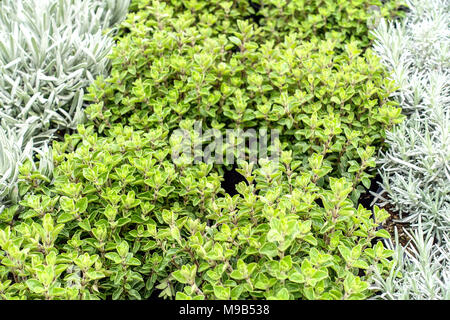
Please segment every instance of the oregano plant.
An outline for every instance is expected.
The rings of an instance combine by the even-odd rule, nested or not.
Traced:
[[[23,209],[9,208],[1,216],[0,246],[2,250],[2,297],[85,299],[97,298],[130,299],[148,298],[156,289],[162,297],[192,299],[363,299],[369,296],[367,277],[373,272],[386,273],[391,263],[388,259],[392,253],[379,242],[372,248],[372,242],[377,238],[390,236],[377,228],[389,215],[376,207],[374,213],[360,206],[356,209],[348,196],[352,191],[352,183],[345,178],[330,178],[329,188],[320,186],[311,172],[295,170],[301,165],[292,158],[292,151],[283,151],[279,163],[261,159],[258,166],[245,162],[239,163],[238,170],[246,179],[235,187],[239,194],[232,197],[221,188],[221,177],[206,162],[197,165],[175,164],[170,159],[170,146],[165,138],[167,131],[155,129],[145,132],[116,124],[105,137],[98,137],[91,127],[80,127],[78,134],[66,137],[65,143],[55,144],[54,152],[55,166],[54,181],[51,185],[23,167],[21,190],[28,190],[27,196],[20,204]],[[74,152],[68,152],[78,139],[82,141]],[[54,265],[55,273],[47,274],[49,265]]]
[[[76,132],[53,145],[53,176],[51,180],[41,174],[28,162],[21,168],[18,192],[24,200],[0,213],[0,297],[32,299],[145,299],[155,296],[174,299],[366,299],[374,293],[369,288],[372,274],[388,276],[393,252],[385,248],[379,238],[389,238],[388,232],[377,228],[390,214],[377,207],[370,211],[358,203],[360,193],[370,186],[377,151],[383,146],[386,131],[402,121],[401,110],[389,97],[396,89],[377,58],[367,47],[367,33],[344,12],[361,12],[371,1],[339,2],[339,11],[334,13],[331,1],[155,1],[141,0],[132,2],[132,12],[121,26],[117,45],[111,56],[111,77],[99,77],[89,89],[86,113],[88,124],[79,125]],[[266,157],[244,141],[251,131],[272,139]],[[227,194],[224,187],[224,173],[232,167],[242,179],[235,185],[236,195]],[[315,15],[330,18],[324,25]],[[244,148],[236,150],[233,145],[243,142]]]

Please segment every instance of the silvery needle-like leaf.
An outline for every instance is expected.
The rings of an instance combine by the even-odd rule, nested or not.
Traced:
[[[450,0],[407,0],[409,12],[405,20],[399,23],[382,21],[374,32],[375,40],[374,50],[391,73],[391,77],[400,87],[399,94],[395,96],[408,119],[387,134],[386,142],[391,146],[386,152],[380,154],[379,162],[380,166],[379,172],[382,179],[383,195],[378,197],[384,205],[388,204],[399,214],[401,223],[410,223],[408,231],[412,242],[403,248],[396,239],[397,262],[388,278],[378,274],[374,278],[375,284],[374,289],[379,290],[381,299],[448,299],[450,295],[450,259],[448,254],[450,225],[450,89],[449,55],[450,33],[448,27],[450,20]],[[400,273],[405,276],[397,277]]]
[[[48,146],[57,130],[73,129],[84,120],[83,105],[84,88],[91,84],[97,76],[104,76],[109,72],[110,64],[107,57],[113,44],[112,35],[113,27],[126,16],[130,0],[110,0],[106,2],[98,0],[1,0],[0,5],[0,181],[0,209],[17,200],[17,181],[19,168],[25,159],[34,160],[36,155],[41,155],[38,168],[33,162],[33,167],[45,175],[51,175],[52,165],[46,156],[49,150]]]

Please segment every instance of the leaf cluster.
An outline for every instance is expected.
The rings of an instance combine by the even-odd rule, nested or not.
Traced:
[[[380,299],[446,299],[450,297],[449,265],[450,197],[450,131],[449,50],[449,39],[448,25],[450,21],[450,2],[446,0],[408,0],[409,12],[401,23],[383,21],[374,32],[375,40],[374,50],[391,72],[392,77],[401,88],[394,96],[408,117],[401,125],[386,134],[389,148],[379,156],[380,167],[379,172],[382,179],[383,194],[379,196],[381,200],[380,205],[388,205],[399,213],[399,223],[404,223],[411,242],[403,247],[397,240],[395,244],[388,244],[397,251],[395,255],[396,265],[387,279],[377,275],[375,290],[381,290]]]
[[[292,150],[295,160],[301,161],[305,168],[324,165],[326,172],[317,173],[317,180],[326,176],[346,177],[353,181],[355,191],[351,196],[356,203],[362,189],[359,184],[369,187],[371,175],[366,170],[374,166],[374,151],[366,146],[378,146],[384,141],[385,130],[402,121],[401,111],[389,97],[396,89],[385,73],[378,60],[370,51],[363,53],[356,42],[347,43],[343,53],[338,53],[336,40],[314,40],[302,43],[296,32],[292,32],[279,42],[273,37],[259,38],[261,28],[247,20],[236,20],[236,30],[230,26],[231,37],[224,32],[215,36],[215,26],[195,24],[196,15],[186,10],[180,15],[168,4],[155,1],[133,17],[132,13],[123,25],[131,30],[113,51],[111,78],[99,79],[90,88],[86,98],[93,103],[86,108],[87,117],[95,123],[100,133],[117,122],[144,130],[161,127],[171,130],[178,128],[182,119],[202,120],[203,129],[213,128],[224,132],[228,128],[246,129],[251,128],[280,131],[280,148]],[[315,152],[324,158],[313,165],[307,160]]]
[[[374,154],[383,143],[385,131],[401,121],[400,109],[388,98],[396,89],[372,51],[363,52],[364,38],[341,45],[339,40],[348,36],[327,37],[325,29],[305,38],[294,24],[296,11],[303,2],[311,6],[320,2],[291,1],[295,10],[289,14],[287,2],[264,2],[269,11],[265,12],[261,5],[258,23],[249,18],[255,1],[218,2],[214,1],[138,1],[138,10],[123,23],[120,40],[111,57],[113,67],[109,79],[100,78],[89,88],[87,114],[90,122],[53,146],[54,175],[50,182],[28,165],[21,168],[19,193],[25,195],[21,204],[1,212],[0,255],[0,297],[36,299],[145,299],[157,293],[166,298],[189,299],[364,299],[371,295],[368,279],[375,271],[385,276],[392,264],[392,251],[385,249],[379,237],[389,237],[386,231],[376,229],[389,215],[376,206],[373,212],[357,205],[359,194],[370,186],[371,168],[375,166]],[[257,163],[249,162],[249,153],[237,165],[237,170],[246,180],[236,185],[237,195],[231,196],[222,189],[223,166],[182,157],[174,159],[170,155],[180,147],[180,142],[171,134],[180,127],[194,135],[195,121],[202,121],[203,129],[214,128],[224,133],[226,129],[276,129],[281,133],[277,145],[281,152],[279,163],[261,157]],[[279,31],[273,32],[272,14],[279,15]],[[49,264],[55,273],[43,274]]]
[[[236,28],[237,19],[248,20],[260,27],[258,42],[268,38],[273,39],[279,42],[294,29],[300,41],[308,41],[313,38],[337,40],[339,47],[349,41],[359,41],[361,46],[365,48],[370,45],[369,29],[381,18],[388,19],[404,15],[400,9],[403,1],[357,0],[264,0],[224,1],[214,0],[210,1],[196,0],[169,0],[160,2],[167,3],[175,14],[182,14],[189,10],[193,15],[194,24],[213,27],[214,35],[224,34],[228,36],[232,35],[231,31]],[[147,15],[146,9],[154,3],[150,0],[133,0],[130,6],[130,11],[138,13],[141,18]]]
[[[239,194],[232,197],[221,188],[221,177],[207,164],[192,165],[172,162],[170,158],[170,145],[165,138],[168,132],[160,128],[145,132],[118,124],[103,138],[92,132],[93,128],[80,126],[78,134],[67,136],[65,142],[55,144],[54,155],[55,162],[54,183],[35,183],[42,178],[22,169],[23,189],[29,189],[26,197],[18,207],[6,209],[0,217],[3,226],[0,235],[2,265],[0,271],[3,298],[52,299],[141,299],[148,298],[157,288],[161,297],[175,297],[179,299],[363,299],[369,296],[367,278],[375,269],[380,273],[385,274],[392,262],[388,259],[392,253],[379,242],[372,248],[372,242],[377,238],[390,236],[383,230],[377,231],[377,226],[388,217],[387,212],[376,207],[374,213],[360,206],[356,209],[348,196],[352,190],[352,184],[344,178],[331,178],[329,187],[320,187],[311,172],[298,170],[299,163],[293,160],[291,152],[283,152],[280,164],[262,160],[258,167],[242,162],[237,170],[247,179],[236,186]],[[81,140],[75,152],[66,152]]]
[[[130,1],[86,1],[58,0],[42,1],[31,0],[17,1],[5,0],[0,3],[0,152],[0,204],[16,203],[17,199],[17,175],[20,167],[25,159],[34,160],[35,156],[45,154],[51,140],[58,137],[58,130],[76,129],[77,124],[84,121],[83,104],[84,89],[98,76],[106,74],[111,66],[107,57],[113,44],[111,27],[125,16]]]

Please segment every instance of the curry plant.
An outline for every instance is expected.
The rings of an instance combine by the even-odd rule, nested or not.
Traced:
[[[450,154],[449,61],[449,39],[448,25],[450,21],[450,2],[445,0],[408,0],[409,13],[403,22],[382,22],[374,32],[376,53],[391,72],[391,76],[401,88],[394,95],[408,117],[406,121],[387,134],[386,142],[391,146],[379,156],[380,172],[382,179],[383,194],[379,196],[381,205],[389,204],[400,216],[399,223],[404,223],[411,240],[404,248],[397,242],[395,246],[397,261],[390,277],[377,276],[375,290],[381,290],[380,298],[391,299],[448,299],[450,295],[449,258],[448,251],[448,233],[450,229],[450,169],[449,164]]]
[[[19,176],[19,170],[22,164],[26,161],[37,171],[42,175],[47,177],[51,177],[53,166],[50,149],[46,144],[47,135],[36,135],[37,128],[36,121],[36,117],[31,117],[20,128],[12,128],[3,122],[4,127],[0,126],[0,173],[0,212],[4,209],[5,205],[16,204],[19,200],[19,190],[17,185],[17,181]],[[38,165],[34,161],[38,156],[41,160]],[[30,137],[34,135],[34,142]],[[37,142],[41,139],[41,143]]]
[[[401,88],[395,94],[395,98],[409,117],[404,123],[386,135],[390,147],[380,158],[381,169],[380,173],[383,179],[383,186],[390,198],[389,202],[398,210],[403,221],[417,224],[420,218],[425,232],[432,231],[434,237],[440,240],[450,229],[450,188],[448,182],[450,178],[450,169],[447,164],[450,154],[450,135],[449,131],[450,111],[448,79],[450,79],[448,46],[449,42],[449,34],[445,27],[450,20],[450,15],[447,10],[450,6],[449,1],[410,1],[411,11],[406,20],[400,24],[383,22],[373,35],[377,36],[375,49],[382,60],[392,71],[392,77]]]
[[[0,207],[17,201],[17,173],[23,159],[27,158],[33,160],[36,155],[45,153],[51,139],[57,138],[57,130],[75,129],[77,124],[85,120],[83,109],[84,89],[99,75],[105,75],[109,71],[110,63],[107,57],[113,44],[111,28],[126,16],[129,1],[89,1],[25,0],[17,1],[5,0],[0,3],[0,116],[1,120],[0,151],[2,161],[0,165]]]
[[[393,259],[394,263],[390,271],[388,276],[375,273],[373,284],[371,289],[380,293],[372,298],[376,299],[397,300],[450,300],[450,294],[449,283],[450,277],[450,242],[446,233],[441,244],[437,245],[431,233],[425,234],[421,225],[419,223],[419,227],[406,232],[411,240],[409,244],[404,247],[398,244],[398,232],[395,233],[395,242],[387,239],[387,248],[394,251]]]

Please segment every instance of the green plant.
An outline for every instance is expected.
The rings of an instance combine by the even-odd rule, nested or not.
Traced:
[[[53,163],[50,154],[49,149],[47,145],[39,145],[39,139],[43,136],[35,135],[35,144],[38,148],[33,147],[33,142],[29,137],[34,135],[36,130],[36,118],[30,118],[24,123],[22,127],[16,128],[10,128],[6,123],[4,127],[0,125],[0,182],[0,212],[4,209],[6,204],[17,203],[20,198],[17,183],[20,167],[27,159],[33,168],[41,174],[50,178],[53,168]],[[34,162],[35,156],[41,159],[38,167]],[[44,134],[44,142],[46,137]]]
[[[89,88],[87,114],[90,121],[73,135],[66,135],[64,142],[53,144],[54,175],[50,183],[35,173],[30,163],[22,167],[19,191],[24,197],[20,204],[1,213],[0,253],[3,262],[0,294],[7,298],[144,299],[157,292],[163,297],[184,299],[364,299],[372,294],[367,281],[374,272],[386,275],[391,265],[390,254],[376,238],[390,236],[376,229],[389,215],[376,207],[373,212],[357,204],[360,192],[369,186],[375,151],[382,145],[386,130],[402,120],[399,107],[387,98],[396,89],[371,51],[362,52],[363,42],[354,41],[339,46],[339,36],[325,39],[320,32],[303,43],[295,28],[272,34],[260,26],[271,24],[263,15],[258,25],[248,19],[249,1],[219,4],[215,1],[179,2],[139,1],[139,10],[123,23],[119,42],[111,57],[113,68],[109,79],[100,78]],[[195,126],[200,122],[203,130],[214,129],[223,135],[229,129],[279,131],[279,137],[271,147],[271,157],[279,151],[280,158],[272,161],[258,154],[258,162],[252,162],[250,148],[244,151],[244,161],[238,161],[237,170],[246,180],[236,186],[238,194],[230,197],[222,188],[224,165],[206,161],[204,148],[210,137],[198,136]],[[195,159],[184,154],[177,158],[172,157],[187,142],[173,134],[179,129],[187,131],[192,140],[200,142],[200,150],[195,150]],[[42,278],[38,272],[53,262],[61,272]],[[229,147],[228,142],[214,151],[222,154]],[[225,166],[231,166],[234,160],[225,159]],[[60,296],[49,292],[57,287]],[[33,225],[36,231],[27,231]]]
[[[375,40],[374,50],[390,71],[393,78],[400,88],[395,97],[408,117],[401,125],[387,133],[386,143],[390,146],[379,157],[379,172],[382,179],[382,190],[380,205],[388,205],[397,212],[400,218],[398,224],[406,223],[407,233],[411,241],[403,247],[398,241],[394,245],[389,243],[390,247],[395,248],[397,260],[395,267],[388,278],[377,276],[375,290],[381,290],[380,298],[389,299],[450,299],[449,255],[450,207],[450,140],[449,65],[449,53],[448,48],[450,41],[448,26],[450,19],[450,0],[407,0],[409,11],[406,18],[400,23],[383,21],[374,32]]]
[[[282,41],[285,36],[295,30],[299,40],[303,41],[315,38],[336,40],[339,47],[349,41],[355,40],[360,42],[361,47],[369,47],[369,28],[374,21],[383,17],[390,19],[403,14],[399,9],[403,1],[357,0],[280,0],[224,1],[214,0],[210,1],[196,0],[181,1],[177,0],[160,1],[169,4],[173,11],[180,13],[190,11],[195,24],[213,27],[213,35],[225,34],[232,37],[231,27],[235,26],[237,20],[247,20],[261,27],[257,36],[259,43],[264,39],[274,39],[278,42]],[[149,14],[145,10],[155,2],[148,0],[135,0],[131,2],[130,11],[134,11],[140,16]],[[162,20],[166,19],[161,16]]]
[[[305,168],[311,168],[308,159],[314,152],[323,155],[324,167],[329,167],[329,172],[320,182],[327,183],[328,176],[346,177],[354,181],[352,199],[356,202],[363,187],[369,187],[371,175],[369,169],[375,166],[372,149],[363,154],[365,146],[378,146],[383,142],[385,130],[402,121],[401,111],[388,97],[397,89],[387,78],[377,58],[369,51],[364,54],[353,41],[345,45],[343,53],[336,52],[337,41],[313,39],[309,42],[300,42],[296,29],[279,42],[274,37],[260,38],[261,28],[247,20],[234,19],[228,30],[216,35],[216,26],[194,24],[197,15],[187,11],[177,15],[174,8],[163,2],[154,1],[143,10],[129,16],[123,25],[131,31],[122,38],[112,55],[113,68],[109,79],[100,79],[90,88],[86,98],[93,103],[86,108],[86,114],[96,125],[100,133],[116,122],[146,130],[160,126],[172,130],[179,128],[180,119],[202,120],[203,129],[212,128],[223,131],[233,128],[277,129],[280,133],[281,149],[292,149],[294,158],[302,162]]]
[[[29,190],[21,205],[23,209],[10,208],[0,215],[3,226],[0,232],[2,297],[41,298],[92,298],[135,299],[148,298],[156,287],[163,297],[222,299],[274,298],[283,299],[364,299],[369,293],[365,280],[371,272],[386,273],[390,264],[388,260],[392,252],[383,248],[380,241],[372,248],[371,241],[378,237],[389,237],[384,230],[376,231],[376,227],[389,216],[385,211],[375,208],[374,215],[360,205],[357,210],[347,197],[352,190],[352,183],[344,178],[330,178],[330,188],[320,187],[311,172],[298,170],[300,163],[294,160],[290,151],[283,152],[279,164],[262,159],[258,168],[245,162],[240,163],[238,171],[247,179],[236,187],[240,194],[233,197],[223,193],[220,182],[222,178],[208,165],[174,164],[170,158],[171,147],[166,138],[167,131],[161,128],[144,132],[117,125],[108,131],[108,137],[98,137],[91,128],[79,127],[79,134],[67,136],[64,144],[56,143],[54,147],[55,170],[53,185],[41,180],[26,166],[21,169],[23,183],[20,190]],[[82,143],[72,152],[68,152],[80,139]],[[360,271],[368,272],[360,277]]]
[[[0,208],[17,202],[17,179],[18,169],[26,158],[32,160],[37,155],[46,153],[51,140],[57,137],[57,130],[75,129],[77,124],[85,120],[83,109],[84,89],[99,75],[106,75],[110,68],[110,63],[107,57],[113,45],[111,27],[125,17],[130,0],[122,1],[111,0],[105,1],[56,0],[44,1],[29,0],[17,1],[5,0],[0,3],[0,116],[1,120],[0,133]]]

